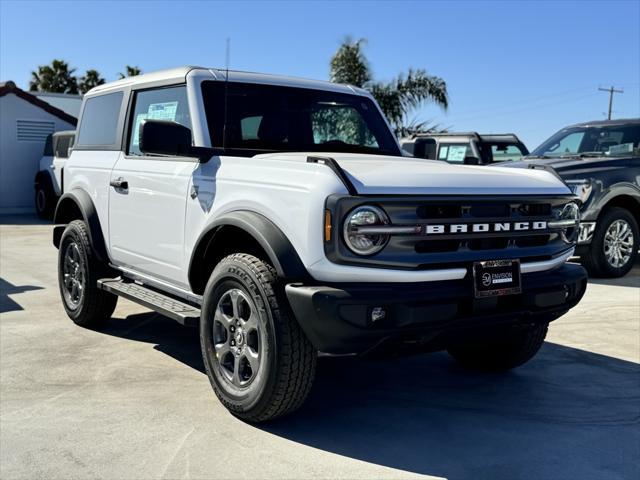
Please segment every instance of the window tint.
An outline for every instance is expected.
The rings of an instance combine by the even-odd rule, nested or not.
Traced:
[[[532,152],[533,155],[559,156],[581,154],[600,154],[614,156],[627,155],[640,147],[640,125],[625,125],[599,126],[577,127],[561,130]]]
[[[281,151],[322,152],[360,152],[374,154],[400,155],[399,148],[377,107],[371,99],[357,95],[303,88],[233,82],[228,83],[207,81],[202,84],[203,95],[212,146],[223,146],[234,155],[252,156],[258,153]]]
[[[172,121],[176,122],[191,129],[191,124],[185,86],[178,86],[151,90],[140,91],[135,94],[134,107],[130,122],[130,128],[128,153],[132,155],[142,155],[139,146],[140,125],[144,119]]]
[[[418,139],[415,144],[414,151],[414,156],[427,159],[436,159],[436,155],[437,143],[435,139],[431,138],[425,139]]]
[[[462,144],[440,144],[438,159],[453,163],[464,163],[464,158],[468,156],[474,156],[473,152],[469,143]]]
[[[55,156],[59,158],[68,158],[68,151],[71,146],[71,142],[73,137],[69,136],[61,136],[57,138],[55,146]]]
[[[492,162],[514,161],[521,160],[525,153],[516,145],[495,144],[491,146]]]
[[[87,99],[84,108],[78,135],[78,144],[85,146],[110,146],[115,145],[117,138],[117,128],[119,115],[123,96],[123,92],[117,92]]]

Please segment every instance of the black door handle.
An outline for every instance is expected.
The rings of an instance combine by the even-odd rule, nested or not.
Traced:
[[[124,189],[124,190],[128,189],[128,182],[121,177],[116,178],[110,181],[110,186],[111,186],[117,189]]]

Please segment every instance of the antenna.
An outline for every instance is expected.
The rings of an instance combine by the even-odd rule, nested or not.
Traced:
[[[230,40],[229,36],[226,40],[226,45],[225,60],[226,66],[224,98],[224,112],[223,133],[222,146],[223,150],[226,148],[227,130],[228,91],[229,70],[230,56]]]

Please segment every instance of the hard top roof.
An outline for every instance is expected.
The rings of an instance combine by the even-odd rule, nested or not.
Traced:
[[[222,81],[226,79],[227,71],[223,69],[209,68],[194,66],[184,66],[171,69],[157,71],[126,78],[98,86],[89,91],[87,95],[92,95],[118,89],[124,87],[137,87],[160,82],[184,82],[189,74],[198,74],[205,77],[209,76],[211,80],[218,80]],[[267,84],[333,91],[353,94],[370,95],[365,90],[347,85],[339,84],[326,81],[305,79],[296,77],[232,70],[228,70],[229,81]]]

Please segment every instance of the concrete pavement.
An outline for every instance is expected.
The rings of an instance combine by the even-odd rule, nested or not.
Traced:
[[[88,478],[121,479],[174,478],[352,478],[551,479],[555,478],[610,479],[640,478],[640,264],[623,280],[591,282],[583,303],[551,326],[548,342],[534,361],[506,375],[477,375],[464,372],[444,353],[378,362],[347,358],[321,358],[316,384],[307,404],[295,415],[264,426],[251,426],[233,418],[218,402],[203,371],[197,333],[121,299],[110,326],[100,333],[76,327],[66,316],[58,298],[55,249],[51,245],[51,226],[23,218],[4,219],[0,228],[0,478]]]

